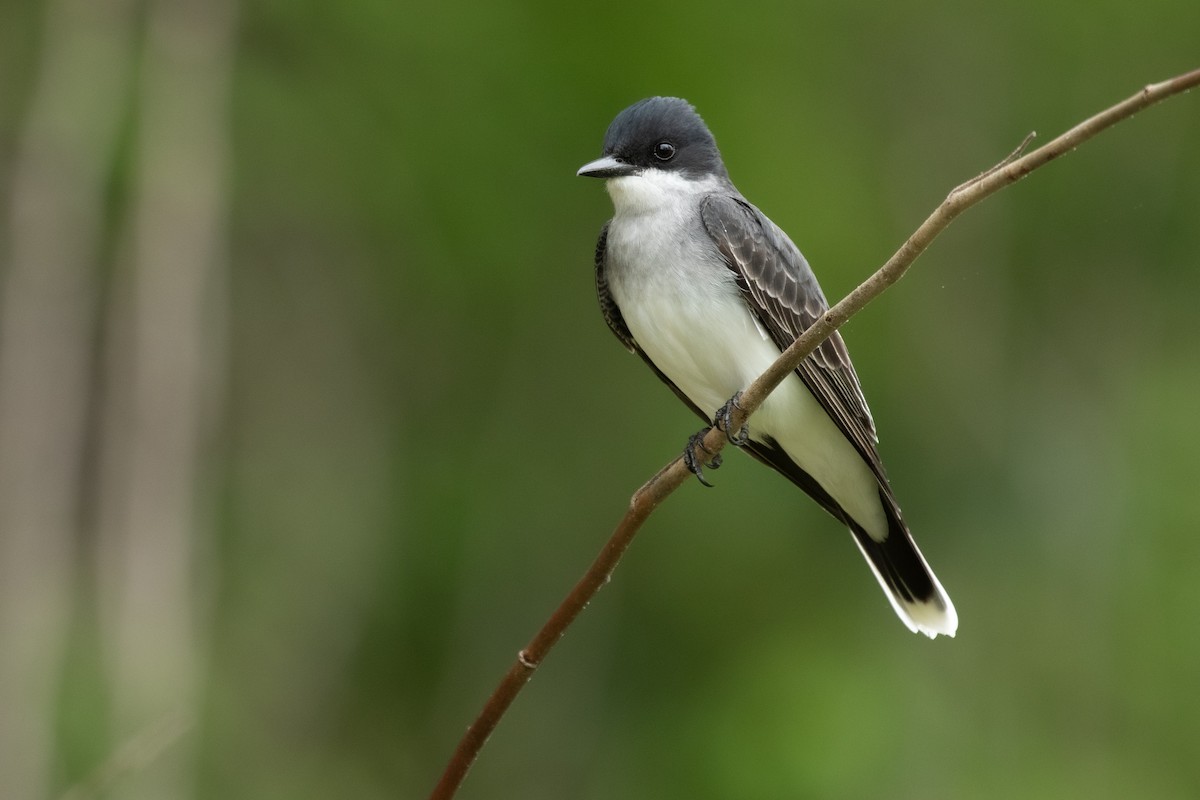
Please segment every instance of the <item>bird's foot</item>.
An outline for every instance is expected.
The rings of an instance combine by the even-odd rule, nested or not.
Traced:
[[[712,488],[712,484],[707,481],[704,475],[703,468],[716,469],[720,467],[722,462],[722,457],[720,453],[713,454],[704,446],[703,439],[711,428],[705,428],[690,437],[683,453],[683,461],[688,470],[693,473],[704,486]],[[697,448],[712,455],[711,461],[705,462],[703,458],[698,458],[696,454]]]
[[[738,447],[744,446],[749,440],[749,431],[748,424],[743,424],[736,433],[731,433],[733,422],[732,418],[734,410],[742,410],[739,401],[743,393],[739,391],[725,404],[717,412],[714,419],[714,423],[718,429],[725,433],[730,443]]]

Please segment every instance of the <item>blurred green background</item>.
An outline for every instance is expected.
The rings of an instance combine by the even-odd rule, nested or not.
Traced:
[[[1043,141],[1148,83],[1200,66],[1200,5],[1172,1],[973,5],[954,2],[602,4],[50,0],[0,5],[0,798],[423,798],[495,682],[599,549],[635,488],[677,452],[698,423],[606,330],[593,300],[592,243],[611,208],[600,183],[574,178],[621,107],[651,93],[687,96],[713,127],[737,185],[797,240],[835,300],[880,265],[953,186],[1002,158],[1033,128]],[[846,534],[799,491],[745,457],[730,454],[711,491],[690,483],[656,513],[616,574],[518,699],[468,777],[461,798],[1200,797],[1200,503],[1200,318],[1200,97],[1192,93],[1136,117],[962,217],[897,286],[845,328],[906,516],[961,614],[958,639],[930,642],[903,629]]]

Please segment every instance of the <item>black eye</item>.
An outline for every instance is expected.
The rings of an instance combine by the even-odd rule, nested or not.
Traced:
[[[658,143],[654,146],[653,153],[656,158],[661,161],[668,161],[673,158],[676,152],[676,147],[668,141],[663,141]]]

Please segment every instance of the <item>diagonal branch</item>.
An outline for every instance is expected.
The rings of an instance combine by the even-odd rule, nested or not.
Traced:
[[[743,392],[730,421],[729,430],[738,430],[769,395],[816,347],[845,322],[902,277],[920,254],[965,210],[1082,144],[1102,131],[1152,105],[1200,85],[1200,69],[1143,88],[1140,92],[1084,121],[1048,143],[1018,158],[1029,138],[1014,153],[989,170],[955,188],[888,261],[879,270],[819,318],[772,365]],[[692,475],[677,457],[634,493],[629,508],[595,561],[525,649],[521,650],[477,718],[463,737],[429,800],[448,800],[455,794],[471,764],[509,706],[567,628],[610,577],[625,550],[651,512]],[[727,444],[727,436],[714,426],[697,446],[694,454],[701,460],[711,459]]]

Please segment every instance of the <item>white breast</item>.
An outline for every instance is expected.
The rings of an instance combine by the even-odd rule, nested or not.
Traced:
[[[607,181],[616,212],[607,237],[608,286],[634,339],[656,366],[709,417],[738,391],[746,387],[779,356],[780,351],[746,307],[732,273],[708,242],[696,212],[700,196],[719,188],[654,171]],[[782,383],[750,421],[752,439],[771,437],[873,536],[884,537],[887,527],[876,479],[861,457],[795,374]]]

